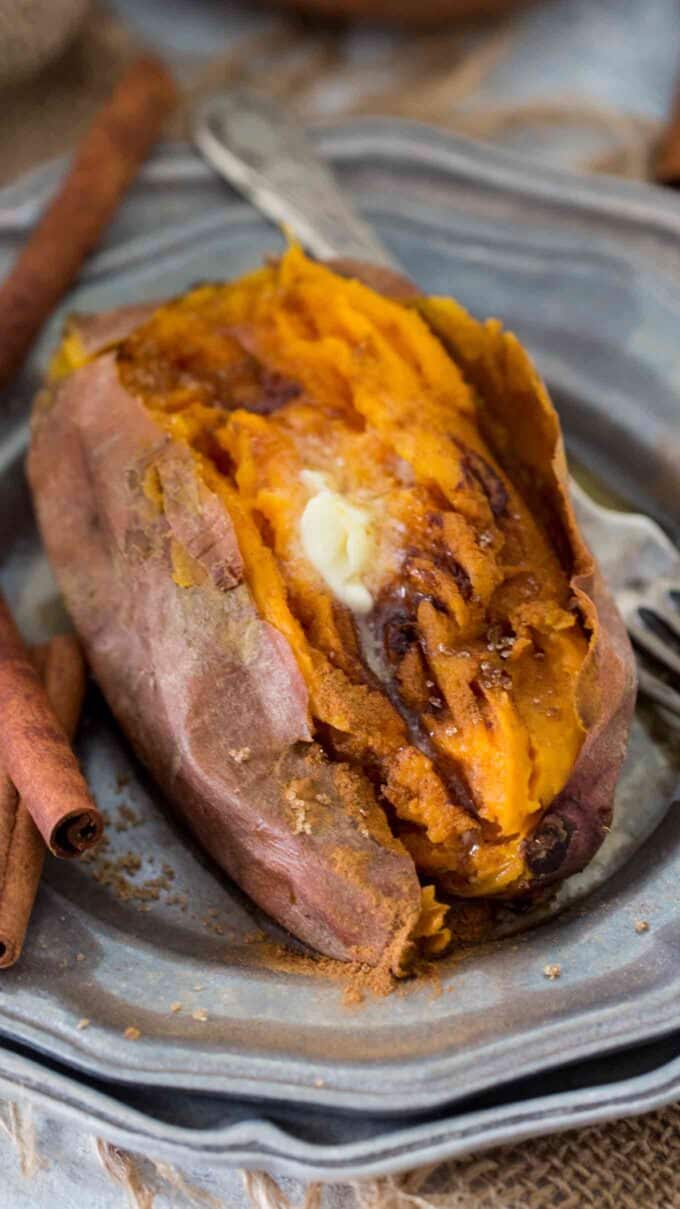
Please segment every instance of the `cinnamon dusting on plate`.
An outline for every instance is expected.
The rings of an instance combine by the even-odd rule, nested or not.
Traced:
[[[403,995],[421,991],[424,983],[432,983],[436,988],[435,994],[441,994],[440,972],[433,962],[418,961],[403,977],[393,974],[394,955],[388,950],[379,966],[348,962],[295,950],[267,938],[249,944],[247,962],[272,972],[335,982],[343,988],[342,1005],[348,1008],[357,1008],[370,999],[383,998],[393,993]],[[230,950],[229,957],[233,961],[234,951]]]

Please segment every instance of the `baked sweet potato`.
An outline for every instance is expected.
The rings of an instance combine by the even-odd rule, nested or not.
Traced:
[[[44,544],[100,685],[133,746],[212,856],[268,913],[325,955],[402,968],[417,944],[431,952],[446,948],[461,903],[525,899],[583,867],[598,848],[609,822],[634,699],[634,664],[625,631],[573,520],[558,419],[521,345],[494,320],[481,325],[451,300],[425,298],[384,273],[315,264],[294,246],[280,261],[230,285],[205,285],[168,304],[72,321],[35,408],[29,474]]]

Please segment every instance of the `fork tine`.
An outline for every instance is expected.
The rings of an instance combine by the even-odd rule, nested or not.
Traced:
[[[628,616],[627,621],[627,626],[630,634],[636,643],[645,651],[666,667],[680,675],[680,655],[671,647],[670,643],[664,641],[645,625],[640,623],[636,616]]]
[[[674,595],[680,601],[680,581],[661,579],[650,584],[644,593],[641,593],[640,603],[648,604],[649,608],[660,618],[676,637],[680,638],[680,609],[673,599]]]
[[[655,614],[668,628],[679,640],[680,638],[680,612],[675,609],[671,609],[659,604],[654,604],[652,610]]]
[[[638,666],[638,683],[640,691],[648,697],[680,718],[680,693],[662,681],[656,675]]]

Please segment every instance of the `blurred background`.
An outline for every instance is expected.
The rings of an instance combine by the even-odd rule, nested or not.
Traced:
[[[327,121],[354,115],[391,114],[436,124],[466,135],[503,144],[576,170],[599,170],[639,179],[653,174],[654,150],[670,111],[680,66],[680,0],[254,0],[0,0],[0,184],[71,146],[125,64],[143,43],[166,55],[181,80],[185,104],[166,133],[173,138],[185,135],[187,110],[192,99],[236,81],[259,85],[284,99],[307,121]]]

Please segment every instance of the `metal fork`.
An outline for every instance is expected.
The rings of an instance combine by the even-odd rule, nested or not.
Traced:
[[[196,144],[214,168],[270,219],[292,232],[313,254],[321,258],[347,257],[363,260],[403,273],[369,225],[356,213],[326,164],[320,159],[303,132],[277,103],[261,94],[237,90],[213,97],[199,106],[195,116],[194,133]],[[680,717],[680,691],[664,678],[668,674],[680,684],[680,554],[657,523],[644,515],[613,510],[596,504],[573,479],[570,487],[578,519],[609,584],[639,654],[639,689],[661,706]]]

